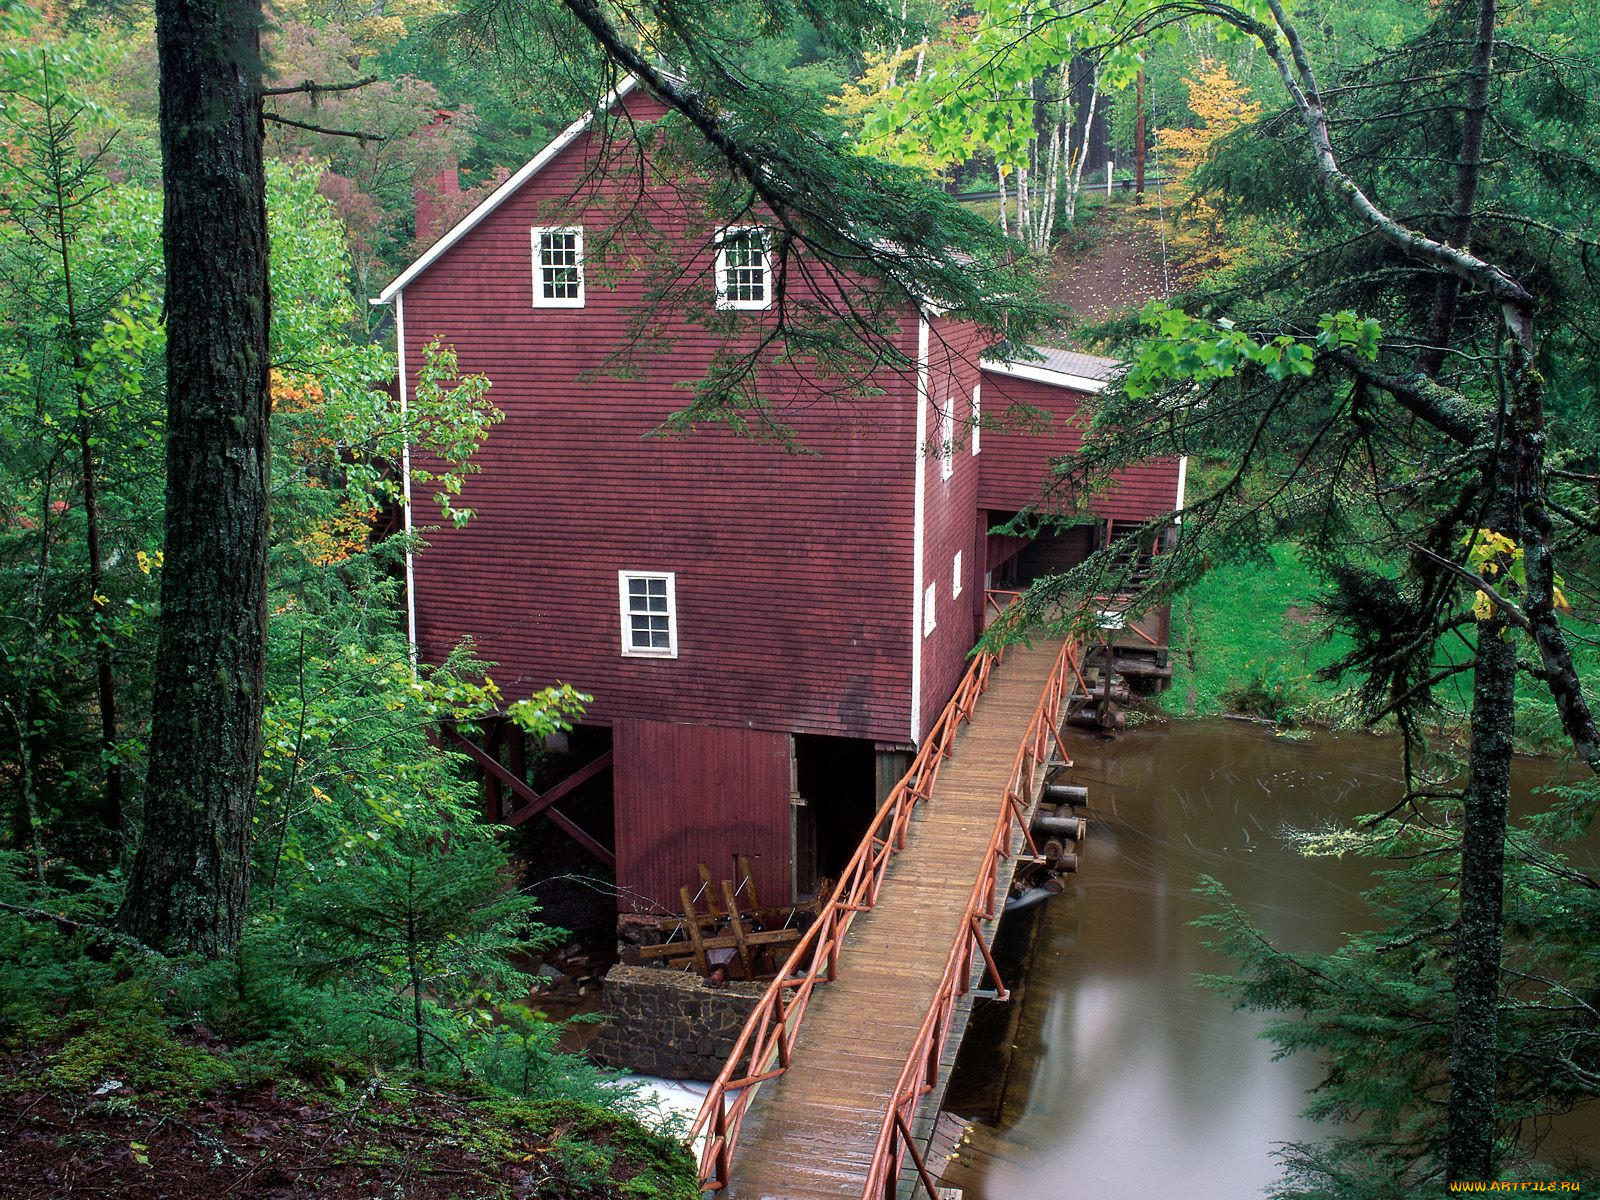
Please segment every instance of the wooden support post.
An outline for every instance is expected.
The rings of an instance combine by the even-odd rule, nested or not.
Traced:
[[[739,958],[746,979],[754,980],[756,976],[754,957],[746,938],[746,930],[739,911],[734,885],[731,881],[724,880],[721,885],[729,916],[731,933],[734,938]]]
[[[582,846],[608,866],[616,867],[615,854],[553,806],[553,802],[581,780],[609,766],[613,757],[610,751],[565,781],[541,795],[515,776],[495,758],[451,726],[447,725],[442,728],[447,738],[485,771],[487,776],[496,780],[525,804],[506,818],[507,823],[517,823],[541,812]]]
[[[984,939],[976,917],[971,922],[971,933],[979,948],[989,973],[995,983],[998,997],[1001,1001],[1009,1000],[1009,992],[1004,983],[987,943]]]
[[[494,774],[486,774],[484,781],[485,796],[484,800],[485,816],[490,823],[502,823],[504,814],[504,805],[501,782]]]
[[[696,913],[694,900],[688,885],[680,887],[680,900],[683,906],[686,926],[693,949],[695,965],[703,977],[709,977],[711,969]]]
[[[508,767],[512,774],[522,781],[527,782],[526,748],[526,734],[521,728],[513,726],[508,729]]]
[[[753,860],[750,855],[736,854],[735,864],[741,879],[739,886],[746,896],[748,909],[759,912],[761,907],[754,873]]]
[[[720,918],[724,915],[718,902],[717,893],[710,869],[706,863],[702,862],[697,864],[697,870],[702,884],[700,894],[705,897],[708,910],[714,918]]]
[[[488,819],[497,823],[503,820],[506,809],[505,794],[501,781],[492,774],[485,778],[485,806]],[[500,718],[490,718],[483,725],[483,735],[484,753],[498,761],[499,757],[499,744],[504,734],[507,723]]]
[[[1070,768],[1073,764],[1072,760],[1060,733],[1058,720],[1051,720],[1050,726],[1056,747],[1061,755],[1062,765]],[[1059,716],[1059,710],[1056,715]]]

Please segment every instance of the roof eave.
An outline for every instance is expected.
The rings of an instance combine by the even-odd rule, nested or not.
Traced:
[[[408,285],[542,169],[591,127],[596,118],[638,87],[638,79],[629,75],[595,107],[572,123],[430,247],[395,278],[380,294],[368,302],[374,305],[388,305]]]
[[[982,370],[1058,387],[1089,393],[1100,393],[1108,388],[1111,381],[1059,371],[1036,364],[1023,364],[1004,362],[999,360],[983,359],[980,364]]]

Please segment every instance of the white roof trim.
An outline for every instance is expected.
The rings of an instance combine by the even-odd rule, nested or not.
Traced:
[[[590,128],[597,114],[606,111],[638,86],[637,78],[629,75],[594,108],[571,124],[444,235],[388,285],[381,294],[369,302],[375,305],[388,304],[410,283],[573,142]]]
[[[980,362],[981,370],[1015,377],[1058,387],[1096,394],[1105,390],[1109,385],[1109,381],[1059,371],[1037,364],[1021,364],[985,359]]]

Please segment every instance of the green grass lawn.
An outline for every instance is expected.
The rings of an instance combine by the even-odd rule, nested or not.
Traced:
[[[1220,565],[1174,603],[1172,611],[1172,685],[1161,697],[1162,708],[1174,715],[1197,717],[1233,712],[1286,721],[1331,718],[1339,688],[1315,679],[1315,672],[1341,655],[1346,640],[1325,636],[1316,607],[1321,582],[1292,546],[1273,546],[1266,562],[1248,561]]]

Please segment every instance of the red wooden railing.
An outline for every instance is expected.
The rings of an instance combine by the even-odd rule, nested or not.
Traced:
[[[935,996],[921,1025],[895,1089],[889,1097],[875,1152],[862,1193],[863,1200],[893,1200],[903,1160],[908,1151],[930,1199],[937,1196],[936,1186],[909,1129],[923,1098],[937,1086],[946,1039],[958,998],[967,992],[976,950],[982,956],[1003,1000],[1007,994],[983,934],[981,922],[996,917],[996,887],[1001,860],[1011,856],[1012,827],[1017,826],[1029,851],[1037,854],[1028,827],[1028,814],[1039,769],[1048,762],[1052,743],[1067,757],[1059,735],[1061,708],[1069,689],[1069,676],[1081,679],[1077,663],[1078,644],[1070,638],[1062,646],[1018,750],[998,817]]]
[[[701,1187],[714,1191],[726,1187],[741,1126],[760,1085],[785,1073],[791,1065],[791,1049],[816,984],[837,979],[840,945],[856,914],[875,907],[891,858],[904,848],[909,824],[916,805],[931,797],[943,760],[949,756],[961,721],[970,721],[975,704],[987,686],[991,669],[1001,660],[1002,652],[977,654],[930,731],[906,775],[895,786],[843,872],[825,907],[789,956],[747,1020],[722,1071],[711,1086],[690,1130],[693,1137],[704,1137],[700,1162]]]

